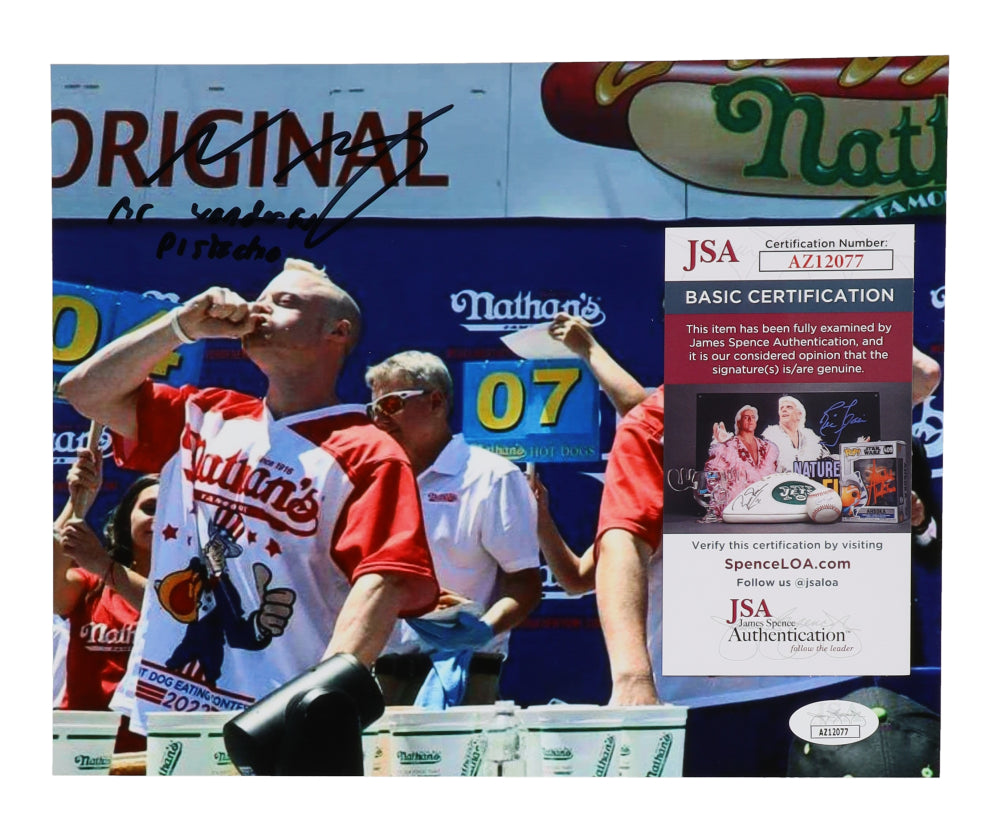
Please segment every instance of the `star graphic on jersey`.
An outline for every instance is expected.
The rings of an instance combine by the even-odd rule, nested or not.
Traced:
[[[177,537],[178,529],[172,525],[168,524],[163,527],[162,533],[164,540],[175,540]]]
[[[269,541],[265,548],[268,553],[272,557],[282,552],[280,545],[273,539],[269,539]]]
[[[254,543],[257,538],[257,533],[248,530],[247,535],[248,543]]]

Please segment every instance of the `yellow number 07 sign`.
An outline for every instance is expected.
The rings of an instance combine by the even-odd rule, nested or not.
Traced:
[[[590,461],[599,459],[598,385],[580,361],[553,360],[549,361],[510,361],[466,363],[463,369],[463,432],[468,442],[481,446],[514,460],[530,462]]]

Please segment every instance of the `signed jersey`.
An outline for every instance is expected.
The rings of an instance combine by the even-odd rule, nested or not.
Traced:
[[[275,419],[261,400],[223,389],[173,388],[145,383],[137,408],[138,439],[115,438],[116,460],[132,469],[163,472],[155,521],[152,565],[131,661],[111,706],[130,714],[134,729],[146,732],[145,716],[150,710],[203,711],[241,710],[320,661],[352,583],[364,573],[397,573],[408,577],[410,594],[400,615],[420,615],[436,602],[437,589],[412,470],[400,446],[372,425],[360,406],[340,405]]]

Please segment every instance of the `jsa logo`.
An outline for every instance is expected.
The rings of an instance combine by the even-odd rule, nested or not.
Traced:
[[[731,241],[727,240],[719,247],[714,239],[706,240],[689,240],[690,249],[688,266],[683,267],[683,271],[692,271],[697,263],[730,262],[739,262],[733,249]]]

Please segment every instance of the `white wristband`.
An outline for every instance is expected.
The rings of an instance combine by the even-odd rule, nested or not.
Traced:
[[[184,344],[194,344],[197,340],[191,338],[184,332],[179,323],[179,315],[182,307],[175,307],[170,314],[170,327],[177,338]]]

